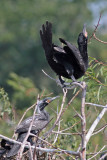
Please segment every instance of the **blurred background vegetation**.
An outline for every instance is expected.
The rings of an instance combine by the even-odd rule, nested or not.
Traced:
[[[81,0],[29,0],[1,0],[0,3],[0,89],[0,114],[1,118],[0,123],[2,124],[0,128],[0,133],[10,136],[13,134],[14,127],[22,115],[26,108],[30,107],[37,99],[37,95],[42,93],[44,90],[44,95],[50,94],[53,91],[53,95],[62,95],[62,91],[60,87],[56,86],[55,82],[50,80],[42,72],[43,68],[47,73],[56,78],[55,73],[51,70],[46,61],[39,34],[39,31],[43,23],[47,20],[53,23],[53,40],[55,44],[61,45],[58,38],[61,37],[77,45],[77,39],[78,35],[82,30],[83,24],[86,23],[87,25],[88,36],[90,37],[95,27],[99,18],[100,13],[102,13],[102,16],[99,27],[96,34],[102,41],[107,41],[107,0]],[[105,105],[107,103],[106,98],[106,79],[107,79],[106,62],[105,61],[107,57],[107,45],[100,43],[96,40],[92,39],[88,46],[88,51],[90,63],[90,66],[88,70],[82,80],[85,79],[88,85],[87,92],[87,101],[90,102],[97,103]],[[74,102],[68,110],[63,117],[63,123],[62,127],[68,127],[74,123],[78,120],[73,117],[75,112],[72,108],[73,105],[79,112],[80,106],[80,95]],[[73,148],[77,147],[78,142],[78,138],[73,136],[68,137],[65,143],[63,135],[57,145],[60,145],[67,149]],[[96,108],[91,107],[87,107],[86,110],[89,115],[87,118],[88,128],[101,110]],[[107,130],[102,141],[102,133],[99,134],[89,146],[89,150],[93,151],[97,144],[105,145],[105,137],[107,142]],[[99,125],[99,127],[107,123],[107,116],[106,116]],[[68,101],[74,93],[74,91],[69,91],[68,96]],[[74,131],[80,130],[80,126],[77,126]],[[52,116],[53,111],[49,108],[48,110]],[[53,103],[53,108],[56,109],[56,102]],[[102,61],[104,63],[98,63],[96,59],[100,62]],[[30,115],[31,113],[27,114]]]

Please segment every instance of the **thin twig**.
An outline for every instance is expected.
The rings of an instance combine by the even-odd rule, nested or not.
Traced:
[[[49,153],[65,153],[66,151],[66,153],[79,156],[81,154],[78,152],[66,150],[63,150],[59,149],[61,150],[57,149],[53,149],[38,147],[36,147],[37,150]],[[7,137],[0,134],[0,138],[4,139],[12,143],[23,145],[21,144],[24,144],[20,142]],[[27,144],[26,143],[24,147],[29,149],[29,145]],[[35,147],[35,146],[31,146],[31,147],[34,151]],[[35,136],[34,134],[33,136]],[[32,135],[32,134],[31,133],[31,135]]]
[[[77,86],[81,87],[82,89],[82,85],[81,84],[77,82],[67,83],[66,82],[63,84],[68,85],[64,88],[69,89],[73,89]],[[59,83],[57,82],[59,81],[50,76],[43,70],[41,71],[49,78],[55,81],[58,85],[62,87],[63,86]]]
[[[78,116],[82,121],[83,119],[83,117],[76,111],[74,107],[73,108],[74,112],[75,110],[76,116]]]
[[[105,105],[102,105],[91,103],[86,102],[85,104],[88,105],[90,105],[103,108],[107,108],[107,105],[103,106]]]
[[[42,69],[42,71],[46,76],[55,81],[57,81],[57,80],[50,76]]]
[[[58,138],[58,133],[55,137],[53,144],[55,144]],[[60,125],[61,121],[59,119],[58,126],[58,131],[57,132],[61,131],[60,130]],[[57,105],[57,117],[58,115],[58,109],[59,105]]]
[[[57,132],[57,136],[56,134],[53,144],[55,144],[58,138],[58,134],[59,135]],[[58,123],[58,132],[60,131],[60,120]]]
[[[64,90],[64,93],[62,102],[60,110],[56,120],[53,126],[45,135],[46,138],[48,134],[49,135],[56,126],[56,125],[59,121],[61,117],[61,113],[62,113],[65,101],[67,93],[67,90]]]
[[[86,160],[86,123],[85,110],[85,104],[86,90],[86,84],[87,83],[83,82],[82,96],[81,109],[81,117],[82,115],[81,124],[82,131],[81,138],[82,142],[80,143],[82,143],[81,148],[82,146],[82,153],[81,151],[82,157],[83,158],[81,159]]]
[[[98,152],[94,153],[96,152],[92,153],[88,153],[87,156],[93,155],[97,154]],[[99,153],[102,154],[107,153],[107,150],[105,150],[100,152]]]
[[[62,149],[58,148],[52,144],[45,140],[39,137],[37,137],[37,135],[32,134],[31,132],[30,135],[31,135],[38,138],[38,139],[42,141],[48,145],[60,151],[62,151]],[[71,156],[69,153],[65,152],[62,152],[68,156]]]
[[[74,126],[80,123],[80,121],[77,122],[70,127],[59,131],[61,132],[61,133],[73,128]]]
[[[90,42],[90,41],[96,32],[98,27],[100,24],[101,16],[101,12],[99,18],[97,25],[96,25],[94,30],[91,36],[90,37],[88,42]]]
[[[107,44],[107,42],[101,40],[96,37],[95,32],[93,36],[98,42],[105,44]]]
[[[17,126],[19,126],[22,121],[24,118],[26,114],[30,109],[35,108],[33,107],[37,104],[36,103],[34,104],[30,107],[27,109],[26,110],[20,120]],[[15,131],[12,137],[12,139],[15,135]]]
[[[101,112],[93,123],[88,132],[86,136],[86,144],[87,144],[89,140],[92,135],[92,134],[96,127],[99,122],[107,110],[107,108],[104,108]]]
[[[89,160],[93,159],[94,158],[106,147],[107,147],[107,145],[106,145],[102,147],[100,151],[95,154],[95,155],[88,159]]]
[[[29,151],[30,153],[29,152],[31,159],[32,160],[33,160],[33,156],[31,147],[30,142],[27,142],[29,147]]]
[[[54,131],[52,131],[52,133],[64,135],[81,135],[81,133],[65,133],[58,131],[60,132]]]
[[[66,111],[69,106],[77,96],[80,92],[81,90],[82,89],[78,90],[74,96],[73,96],[64,109],[62,113],[62,115],[63,115],[65,111]]]
[[[100,158],[97,160],[104,160],[104,159],[107,155],[107,153],[105,154]]]
[[[24,140],[18,152],[18,158],[21,159],[22,156],[22,153],[23,153],[24,147],[26,143],[29,136],[33,123],[34,122],[35,114],[36,114],[37,103],[38,104],[38,99],[36,104],[35,109],[33,114],[32,120],[30,124],[29,128],[25,138],[24,138]],[[39,98],[38,98],[39,99]]]
[[[105,125],[93,133],[92,136],[96,134],[97,134],[103,130],[107,127],[107,124]]]

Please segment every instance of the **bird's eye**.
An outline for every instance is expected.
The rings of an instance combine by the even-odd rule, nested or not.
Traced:
[[[48,100],[47,99],[46,103],[50,103],[52,101]]]

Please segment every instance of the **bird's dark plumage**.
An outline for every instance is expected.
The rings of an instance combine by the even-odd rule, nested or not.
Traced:
[[[4,139],[2,139],[0,143],[1,146],[0,151],[0,160],[2,156],[7,154],[10,150],[13,144],[13,143],[10,142]]]
[[[34,120],[33,125],[31,131],[31,133],[35,134],[35,135],[44,128],[46,127],[46,126],[49,122],[49,115],[44,109],[45,107],[55,99],[58,97],[58,96],[56,97],[49,97],[39,101],[37,105],[37,116],[36,114]],[[30,117],[26,119],[18,126],[17,127],[15,132],[19,135],[18,136],[17,141],[22,142],[23,142],[24,138],[25,138],[27,133],[32,120],[32,117]],[[18,144],[13,144],[12,148],[10,150],[7,154],[7,157],[11,157],[17,154],[20,148],[20,145]],[[29,136],[27,141],[31,143],[31,145],[33,145],[32,138],[34,136]]]
[[[79,78],[83,76],[88,66],[88,62],[87,45],[87,33],[84,25],[83,32],[79,34],[78,39],[78,48],[72,44],[68,42],[61,38],[58,39],[64,44],[64,47],[60,47],[52,43],[52,25],[51,23],[47,21],[45,25],[43,23],[42,28],[40,31],[40,34],[42,42],[42,45],[45,51],[46,58],[50,66],[54,71],[60,78],[62,76],[66,78],[71,79],[74,81]]]

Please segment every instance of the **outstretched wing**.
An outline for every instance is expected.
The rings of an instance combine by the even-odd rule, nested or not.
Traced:
[[[43,23],[42,28],[40,31],[40,36],[42,41],[42,45],[45,51],[46,56],[48,56],[50,54],[52,46],[52,24],[51,23],[47,21],[45,26]]]
[[[66,45],[63,47],[63,48],[66,53],[68,56],[66,57],[69,57],[69,62],[70,60],[72,64],[73,62],[74,66],[79,66],[79,69],[80,67],[82,71],[85,71],[86,69],[83,59],[83,58],[80,53],[80,52],[76,46],[71,44],[71,43],[68,42],[61,38],[59,38],[60,41]]]

